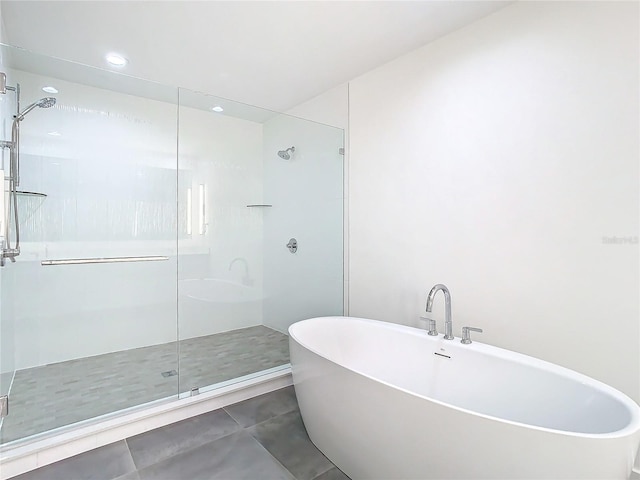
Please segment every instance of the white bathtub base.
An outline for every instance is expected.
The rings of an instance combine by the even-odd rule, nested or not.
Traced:
[[[625,454],[616,443],[584,442],[570,436],[564,443],[557,435],[530,429],[524,437],[520,428],[471,415],[461,420],[459,412],[436,404],[424,409],[424,400],[413,395],[378,384],[363,377],[354,377],[352,373],[337,365],[324,365],[324,359],[309,358],[315,354],[294,348],[291,352],[292,363],[297,366],[301,355],[308,355],[302,363],[309,367],[301,371],[295,367],[293,371],[297,397],[308,433],[314,444],[335,464],[353,480],[370,479],[403,479],[440,480],[445,479],[504,480],[529,479],[535,480],[588,479],[626,479],[632,468],[632,455]],[[518,441],[514,442],[510,429],[518,429]],[[495,461],[495,450],[502,451],[499,462]],[[407,428],[414,425],[429,426],[423,429]],[[539,452],[545,441],[549,447]]]
[[[584,480],[588,479],[627,480],[632,470],[640,437],[640,430],[628,436],[576,434],[518,424],[455,408],[358,373],[351,369],[333,362],[299,344],[290,329],[290,350],[293,378],[300,409],[311,440],[326,456],[353,480],[374,479],[475,479]],[[351,347],[345,358],[354,353]]]

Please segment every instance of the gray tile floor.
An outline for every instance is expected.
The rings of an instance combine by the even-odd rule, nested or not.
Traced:
[[[186,392],[195,386],[203,387],[289,363],[288,336],[264,326],[256,326],[170,343],[122,351],[17,371],[10,392],[10,415],[4,419],[0,435],[3,443],[152,401],[177,395],[178,391]],[[179,371],[180,375],[162,376],[162,372]]]
[[[210,479],[231,480],[239,479],[252,480],[349,480],[346,476],[325,457],[309,440],[300,415],[293,387],[288,387],[258,397],[132,437],[13,478],[17,480],[190,480]]]

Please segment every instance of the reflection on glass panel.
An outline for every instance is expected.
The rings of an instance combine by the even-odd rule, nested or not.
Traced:
[[[179,180],[178,199],[190,199],[185,210],[191,215],[192,235],[179,240],[179,330],[181,342],[180,369],[180,392],[188,392],[195,387],[203,389],[288,363],[288,359],[283,356],[287,338],[279,332],[267,332],[261,321],[262,299],[263,216],[245,205],[262,202],[262,121],[265,111],[207,95],[180,90]],[[268,363],[258,360],[259,350],[263,357],[276,356],[278,360]],[[213,106],[222,106],[223,112],[212,111]]]
[[[343,130],[285,115],[276,115],[264,123],[264,195],[267,203],[273,203],[274,207],[265,218],[264,235],[264,281],[266,288],[263,316],[264,324],[279,331],[286,331],[291,324],[302,319],[328,315],[343,315],[343,173]],[[297,240],[297,252],[293,254],[284,246],[291,237]],[[280,155],[283,150],[288,155]]]
[[[46,110],[35,106],[21,124],[20,185],[17,201],[21,243],[16,261],[0,268],[0,393],[8,390],[12,409],[0,427],[1,443],[11,442],[144,404],[225,385],[285,369],[289,361],[287,329],[292,322],[315,316],[343,313],[342,245],[343,130],[211,96],[167,87],[12,49],[2,50],[9,85],[20,85],[22,108],[47,95],[57,98]],[[2,140],[11,137],[12,116],[18,109],[12,96],[0,97]],[[298,250],[293,254],[286,246],[291,238],[297,239]],[[9,165],[6,148],[2,150],[2,167]],[[54,86],[59,93],[45,93],[42,86]]]
[[[287,328],[292,322],[313,316],[342,314],[343,308],[342,251],[343,159],[338,150],[343,147],[343,130],[203,94],[180,90],[179,177],[189,177],[187,182],[180,182],[178,197],[185,205],[193,226],[192,236],[179,239],[179,328],[181,343],[180,368],[180,392],[208,388],[277,369],[289,363]],[[285,245],[291,237],[299,237],[302,246],[299,254],[291,255]]]
[[[20,181],[17,198],[21,254],[2,268],[2,331],[11,331],[14,373],[10,385],[11,414],[4,419],[0,433],[3,444],[177,394],[176,289],[176,235],[177,227],[176,186],[177,90],[166,87],[162,98],[148,98],[118,91],[117,86],[144,92],[144,82],[21,52],[7,49],[5,69],[9,85],[19,86],[21,109],[45,95],[53,95],[57,103],[45,109],[34,108],[20,123]],[[88,264],[85,259],[114,259],[159,256],[165,261]],[[15,113],[17,91],[2,98],[10,107],[2,112],[4,125],[12,119],[7,113]],[[42,86],[55,86],[58,93],[43,93]],[[3,167],[7,168],[7,152],[3,152]],[[111,84],[104,77],[119,78]],[[150,92],[163,90],[150,85]]]

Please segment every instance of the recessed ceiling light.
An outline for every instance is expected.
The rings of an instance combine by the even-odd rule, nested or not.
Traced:
[[[106,61],[112,65],[120,67],[125,66],[128,62],[128,60],[119,54],[111,53],[106,56]]]
[[[216,105],[210,109],[214,111],[215,112],[223,112],[224,110],[224,108],[219,105]]]
[[[60,132],[56,131],[55,131],[48,132],[48,135],[55,136],[61,136],[62,134]]]
[[[59,93],[58,89],[52,86],[45,86],[41,88],[44,92],[52,94],[56,94]]]

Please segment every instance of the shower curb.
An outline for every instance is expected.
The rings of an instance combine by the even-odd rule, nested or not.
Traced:
[[[291,367],[193,396],[164,403],[88,425],[81,426],[69,431],[24,445],[0,449],[0,480],[7,480],[13,477],[50,464],[105,445],[176,422],[282,388],[292,385]]]

